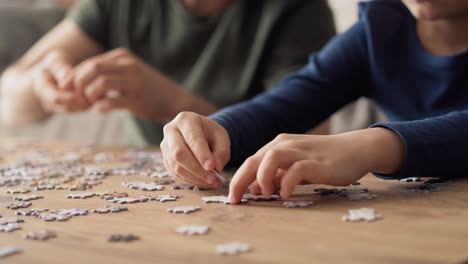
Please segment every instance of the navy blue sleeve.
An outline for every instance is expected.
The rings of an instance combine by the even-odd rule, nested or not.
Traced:
[[[391,175],[375,174],[377,176],[386,179],[399,179],[409,177],[438,177],[451,178],[465,176],[467,175],[467,167],[466,152],[468,148],[468,110],[463,111],[453,112],[446,115],[421,120],[401,122],[395,122],[379,123],[370,127],[383,127],[391,130],[398,134],[405,144],[406,150],[406,156],[404,164],[399,172]]]
[[[307,66],[285,78],[276,88],[269,92],[258,96],[249,101],[226,108],[210,117],[223,126],[228,131],[231,141],[231,159],[229,165],[237,166],[280,133],[303,133],[317,125],[346,104],[367,93],[369,80],[368,54],[365,33],[365,26],[364,22],[359,22],[346,32],[337,36],[318,53],[311,56]]]

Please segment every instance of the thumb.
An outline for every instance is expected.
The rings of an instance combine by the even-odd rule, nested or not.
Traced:
[[[215,161],[215,169],[220,172],[230,160],[230,138],[225,128],[220,125],[214,121],[207,118],[211,122],[207,125],[209,128],[206,129],[207,133],[207,137],[209,140],[209,145],[214,157]]]
[[[64,61],[62,60],[58,60],[56,61],[50,65],[50,69],[49,71],[56,82],[61,89],[71,89],[71,77],[72,66]]]
[[[216,162],[208,143],[206,131],[205,132],[203,124],[203,120],[200,116],[189,113],[180,113],[179,116],[179,130],[187,145],[205,171],[211,171],[216,167]]]

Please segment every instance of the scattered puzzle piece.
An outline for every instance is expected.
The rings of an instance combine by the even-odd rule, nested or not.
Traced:
[[[155,200],[161,202],[171,201],[175,201],[180,197],[176,195],[172,195],[168,194],[166,195],[160,195],[155,198]]]
[[[68,220],[73,216],[69,215],[60,215],[56,213],[52,213],[44,212],[46,213],[41,213],[38,215],[37,216],[38,218],[43,220],[47,222],[56,221],[66,221]]]
[[[143,191],[150,191],[163,190],[166,188],[162,185],[159,185],[155,183],[147,183],[143,185],[141,185],[139,189]]]
[[[13,255],[18,254],[22,252],[22,249],[21,249],[17,247],[2,247],[4,248],[0,248],[0,256],[1,258],[6,257]]]
[[[211,188],[204,187],[200,186],[196,186],[188,184],[177,184],[179,185],[175,185],[171,188],[174,190],[186,190],[201,191],[210,190]]]
[[[23,238],[26,239],[31,240],[35,240],[44,241],[52,238],[56,238],[57,236],[56,232],[45,230],[41,230],[43,231],[35,232],[30,232],[24,235]]]
[[[17,223],[9,223],[5,225],[0,225],[0,232],[12,232],[18,230],[22,229],[21,228],[21,226]]]
[[[163,185],[169,185],[175,182],[174,180],[170,179],[156,178],[155,181],[156,184]]]
[[[183,225],[185,226],[181,226],[177,227],[176,232],[176,233],[184,235],[203,235],[208,233],[210,229],[210,226],[206,225]]]
[[[31,195],[26,195],[14,197],[13,199],[17,201],[29,201],[33,200],[42,199],[43,197],[44,196],[33,194]]]
[[[116,198],[124,198],[128,197],[128,194],[126,193],[112,192],[114,193],[100,195],[100,198],[106,200],[110,200]]]
[[[36,216],[40,214],[48,211],[50,209],[44,208],[31,208],[30,210],[26,211],[20,210],[15,212],[15,215],[32,216]]]
[[[421,181],[420,177],[410,177],[408,178],[400,179],[400,182],[419,182]]]
[[[356,193],[352,194],[348,194],[348,196],[349,200],[353,201],[370,200],[374,199],[376,196],[375,194],[365,193]]]
[[[108,213],[116,213],[126,211],[128,211],[128,209],[127,207],[117,206],[103,206],[105,207],[100,207],[91,211],[93,213],[103,214]]]
[[[4,192],[7,194],[23,194],[28,193],[31,191],[28,189],[23,189],[19,188],[17,189],[8,189]]]
[[[152,178],[158,178],[160,179],[170,177],[170,174],[166,171],[162,172],[159,172],[147,173],[146,176]]]
[[[122,185],[128,188],[133,189],[140,189],[140,187],[146,184],[145,182],[141,181],[132,181],[128,182],[122,182]]]
[[[128,197],[124,197],[120,198],[116,198],[108,199],[107,201],[112,203],[127,204],[135,203],[140,202],[137,199]]]
[[[202,197],[201,200],[205,203],[219,203],[230,204],[227,196],[208,196],[206,197]],[[247,199],[243,198],[241,199],[241,203],[247,203],[248,201]]]
[[[24,221],[25,220],[15,217],[0,217],[0,225],[6,225],[12,223],[23,223]]]
[[[309,207],[314,204],[312,201],[284,201],[283,205],[287,208],[295,208],[299,207],[300,208],[304,208]]]
[[[73,208],[69,209],[60,209],[57,213],[60,215],[67,215],[74,216],[87,215],[89,211],[85,209],[82,209]]]
[[[114,234],[110,236],[108,240],[110,242],[130,242],[141,239],[137,236],[132,234],[125,234],[127,235],[119,234]]]
[[[11,203],[5,207],[8,209],[14,210],[19,209],[26,208],[32,205],[32,203],[30,202],[19,202],[14,203]]]
[[[91,198],[97,195],[95,193],[91,193],[87,192],[89,193],[80,193],[68,194],[66,197],[66,198],[71,199],[84,199]]]
[[[187,214],[201,210],[201,208],[197,206],[179,206],[181,207],[176,207],[167,209],[167,212],[176,214],[178,213],[182,213]]]
[[[346,215],[342,217],[342,221],[354,222],[367,221],[375,221],[380,219],[384,217],[381,214],[377,214],[374,209],[368,208],[362,208],[358,209],[352,209],[348,210],[348,215]]]
[[[41,184],[36,186],[35,185],[34,190],[38,191],[47,190],[51,190],[56,189],[56,185],[50,184]]]
[[[274,194],[270,196],[258,195],[248,194],[244,194],[243,197],[243,199],[257,201],[268,201],[277,200],[281,198],[280,195]]]
[[[216,251],[218,254],[227,255],[235,255],[248,252],[252,250],[252,248],[249,244],[236,241],[232,241],[234,242],[224,243],[226,244],[220,244],[216,246]]]

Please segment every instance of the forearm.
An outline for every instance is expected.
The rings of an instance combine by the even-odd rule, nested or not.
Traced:
[[[466,165],[465,154],[468,147],[468,111],[453,112],[446,115],[421,120],[402,122],[392,122],[375,124],[373,127],[383,127],[397,135],[404,144],[405,148],[405,155],[404,160],[400,169],[388,175],[385,171],[382,175],[376,175],[383,178],[402,178],[415,176],[440,177],[455,177],[466,176],[468,166]]]
[[[402,166],[405,156],[405,145],[401,138],[396,133],[389,129],[378,127],[372,128],[349,132],[338,135],[346,138],[348,144],[354,147],[351,155],[361,157],[359,158],[360,166],[367,172],[371,172],[385,174],[392,174],[398,172]]]
[[[160,97],[158,101],[160,102],[164,102],[161,106],[155,105],[154,108],[151,119],[160,121],[164,123],[170,122],[172,120],[181,112],[188,111],[197,113],[203,115],[209,115],[215,113],[218,109],[216,106],[203,98],[190,93],[181,86],[164,75],[158,73],[153,75],[152,85],[156,84],[160,88],[156,96]]]
[[[34,69],[30,69],[26,70],[17,68],[12,66],[6,70],[1,77],[0,82],[0,90],[1,94],[0,98],[1,116],[2,123],[7,126],[18,126],[30,124],[45,119],[50,115],[43,109],[38,99],[35,95],[33,89],[33,74]]]

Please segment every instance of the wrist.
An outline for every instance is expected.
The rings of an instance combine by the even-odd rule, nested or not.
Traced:
[[[405,145],[399,135],[389,129],[379,127],[362,130],[363,136],[362,140],[364,141],[363,150],[365,154],[365,159],[368,160],[368,171],[383,174],[392,174],[398,172],[403,165],[405,157]]]

